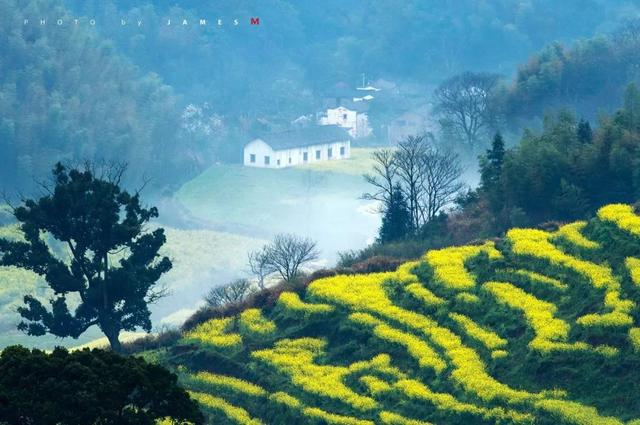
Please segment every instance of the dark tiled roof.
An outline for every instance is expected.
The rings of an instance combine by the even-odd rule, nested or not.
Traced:
[[[273,150],[289,149],[299,147],[303,147],[320,144],[339,142],[350,140],[350,136],[345,129],[334,125],[329,125],[325,126],[315,126],[275,133],[268,134],[258,137],[270,146]]]
[[[355,102],[352,97],[347,98],[339,97],[331,98],[325,98],[323,101],[323,107],[333,109],[342,106],[348,109],[353,110],[359,112],[364,112],[368,111],[369,107],[369,101],[361,101]],[[360,97],[364,96],[364,94],[360,94]]]

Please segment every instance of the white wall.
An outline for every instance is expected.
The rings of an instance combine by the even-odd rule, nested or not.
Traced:
[[[371,127],[369,126],[369,122],[367,114],[362,113],[357,115],[356,138],[366,137],[370,135],[372,131]]]
[[[357,113],[342,106],[334,109],[327,109],[326,116],[322,117],[320,121],[320,125],[337,125],[341,127],[349,129],[348,131],[351,137],[356,137],[357,133]]]
[[[328,155],[328,148],[332,149],[332,160],[348,159],[350,156],[350,141],[339,142],[328,144],[323,144],[277,151],[272,150],[270,146],[260,139],[256,139],[245,146],[244,151],[244,165],[256,167],[281,168],[315,162],[329,160]],[[270,157],[270,164],[265,166],[264,159],[265,155]],[[250,163],[251,154],[256,154],[256,163]],[[345,152],[343,156],[340,156],[340,148],[345,147]],[[320,158],[316,160],[316,151],[320,151]],[[307,162],[304,161],[304,153],[307,152]]]
[[[350,136],[354,138],[367,137],[373,132],[369,124],[367,113],[359,113],[341,106],[334,109],[327,109],[326,115],[320,118],[320,125],[337,125],[347,129]]]

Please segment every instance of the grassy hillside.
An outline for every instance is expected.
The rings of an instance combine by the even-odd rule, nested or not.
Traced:
[[[210,423],[223,424],[472,424],[640,424],[640,218],[629,205],[611,205],[601,209],[596,220],[569,224],[550,230],[512,229],[504,239],[467,246],[430,251],[417,261],[406,263],[393,272],[328,277],[313,281],[305,291],[283,293],[272,307],[246,310],[239,316],[210,320],[186,332],[177,345],[144,355],[177,368],[184,383],[210,416]]]
[[[380,217],[366,210],[370,204],[358,199],[365,191],[369,190],[361,174],[369,165],[369,150],[354,150],[354,160],[325,162],[321,164],[283,169],[265,169],[245,167],[238,165],[221,165],[213,166],[196,178],[182,186],[176,197],[195,217],[217,228],[234,233],[248,234],[262,238],[269,238],[273,233],[291,232],[317,239],[324,254],[329,259],[332,253],[366,245],[376,234]]]

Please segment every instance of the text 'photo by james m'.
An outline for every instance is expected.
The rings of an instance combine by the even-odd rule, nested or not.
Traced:
[[[198,19],[174,18],[165,18],[160,23],[165,26],[178,26],[189,27],[198,26],[202,27],[213,26],[221,27],[228,26],[236,27],[249,25],[250,26],[259,26],[261,23],[260,17],[251,17],[247,18],[222,18],[210,19],[202,18]],[[41,18],[36,19],[25,18],[22,23],[24,26],[33,25],[37,25],[41,26],[52,25],[64,27],[84,25],[95,26],[99,24],[98,20],[91,18],[59,18],[55,19]],[[145,20],[137,19],[119,19],[119,25],[123,27],[132,26],[136,26],[141,27],[145,25]]]

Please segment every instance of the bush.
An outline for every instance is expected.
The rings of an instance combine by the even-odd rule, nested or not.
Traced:
[[[363,261],[353,264],[352,268],[355,273],[373,273],[390,271],[394,271],[407,260],[386,256],[374,256]]]
[[[197,405],[177,383],[177,377],[162,367],[135,357],[123,357],[112,352],[98,349],[69,352],[62,348],[56,348],[51,354],[35,349],[31,351],[21,346],[13,346],[5,349],[0,357],[0,421],[12,424],[32,424],[47,425],[52,424],[81,425],[90,424],[137,425],[154,424],[156,420],[168,417],[197,424],[202,424],[204,419]]]

